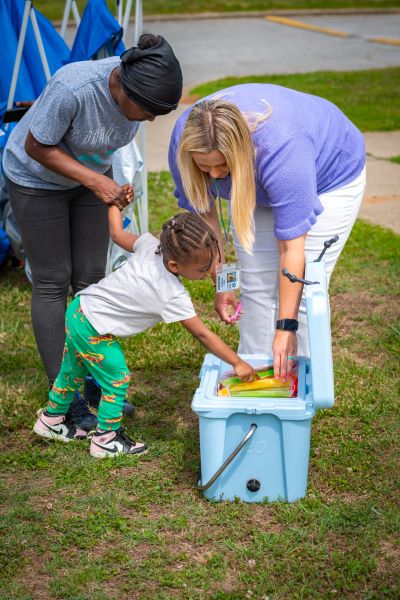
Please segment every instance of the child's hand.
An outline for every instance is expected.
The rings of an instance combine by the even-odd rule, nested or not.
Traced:
[[[259,378],[255,370],[251,365],[240,359],[236,363],[232,365],[234,370],[236,374],[242,381],[247,382],[251,382],[254,380]]]
[[[121,186],[126,199],[128,202],[129,203],[131,202],[134,196],[134,191],[132,185],[128,184],[124,184]]]
[[[133,187],[129,184],[124,184],[122,187],[109,177],[96,173],[91,183],[86,186],[103,202],[108,206],[113,205],[117,206],[121,210],[130,203],[130,196],[133,196]]]

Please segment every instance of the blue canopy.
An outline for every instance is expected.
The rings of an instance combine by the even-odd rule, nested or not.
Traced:
[[[105,0],[88,0],[71,52],[50,21],[34,8],[51,75],[66,63],[98,58],[101,50],[106,57],[121,53],[125,50],[122,40],[123,30],[109,10]],[[2,63],[0,71],[0,120],[6,108],[15,60],[25,4],[25,0],[0,0],[0,21],[2,25]],[[15,102],[21,101],[34,100],[38,97],[46,84],[46,80],[31,21],[29,20],[15,95]]]
[[[6,107],[17,50],[19,34],[21,27],[25,4],[25,0],[0,0],[0,21],[2,25],[2,62],[0,72],[0,119]],[[46,84],[46,80],[31,21],[29,18],[27,31],[16,89],[15,101],[33,100],[38,97]],[[38,23],[51,75],[69,59],[70,51],[67,45],[55,29],[52,23],[35,9]]]
[[[123,29],[112,15],[108,8],[105,0],[88,0],[74,42],[68,62],[73,62],[99,58],[121,54],[126,49],[122,41]]]
[[[122,54],[125,48],[122,40],[123,30],[109,10],[105,0],[88,0],[71,51],[50,21],[34,8],[50,72],[52,76],[59,68],[68,63]],[[0,72],[0,205],[2,196],[7,203],[7,188],[2,185],[1,154],[9,134],[14,125],[4,130],[1,126],[2,117],[6,108],[13,73],[25,4],[25,0],[0,0],[0,22],[2,26],[2,61]],[[46,80],[32,25],[29,18],[28,25],[18,77],[14,102],[34,100],[39,96],[46,84]],[[8,251],[8,242],[0,228],[0,262]],[[140,215],[147,228],[147,204],[140,211]],[[14,247],[14,241],[7,226],[6,231],[12,242],[13,251],[17,253]]]

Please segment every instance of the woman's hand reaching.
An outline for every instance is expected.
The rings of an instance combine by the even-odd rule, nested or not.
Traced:
[[[277,330],[275,336],[272,349],[273,349],[274,361],[274,377],[283,381],[291,374],[296,357],[297,351],[297,338],[296,333],[282,330]]]

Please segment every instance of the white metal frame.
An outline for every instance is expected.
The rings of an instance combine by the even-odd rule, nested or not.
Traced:
[[[35,12],[32,0],[25,0],[24,10],[19,37],[16,56],[13,71],[8,98],[7,109],[11,109],[14,103],[16,87],[18,79],[22,57],[26,36],[29,17],[32,24],[33,30],[45,76],[47,82],[51,77],[51,75],[41,36],[37,21]]]
[[[140,156],[143,162],[143,166],[140,173],[141,177],[142,193],[136,204],[138,213],[139,229],[140,233],[148,232],[148,188],[146,158],[146,139],[145,124],[141,123],[137,134],[134,141]],[[130,45],[128,41],[128,34],[129,20],[132,8],[132,0],[126,0],[124,8],[124,0],[116,0],[116,18],[118,22],[123,28],[123,41],[126,46]],[[135,20],[134,33],[132,43],[136,44],[143,30],[143,4],[142,0],[135,0]]]
[[[76,4],[76,0],[66,0],[61,27],[60,34],[63,39],[65,39],[65,36],[71,11],[72,9],[73,16],[75,21],[76,27],[79,27],[80,21],[80,17],[77,5]]]
[[[141,157],[143,161],[143,167],[141,173],[142,195],[137,204],[140,233],[148,232],[148,185],[147,174],[146,151],[146,136],[145,123],[143,122],[140,126],[136,139],[136,143]],[[137,43],[140,36],[143,31],[143,4],[142,0],[136,0],[135,5],[135,23],[133,44]],[[125,8],[124,27],[124,43],[126,44],[128,26],[132,0],[127,0]]]

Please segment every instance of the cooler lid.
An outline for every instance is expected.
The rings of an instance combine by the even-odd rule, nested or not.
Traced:
[[[334,403],[334,389],[333,368],[329,300],[327,286],[326,266],[324,261],[318,262],[307,262],[306,267],[305,278],[310,281],[316,281],[320,283],[305,286],[305,295],[309,340],[310,356],[311,386],[310,391],[314,407],[318,409],[332,407]]]

